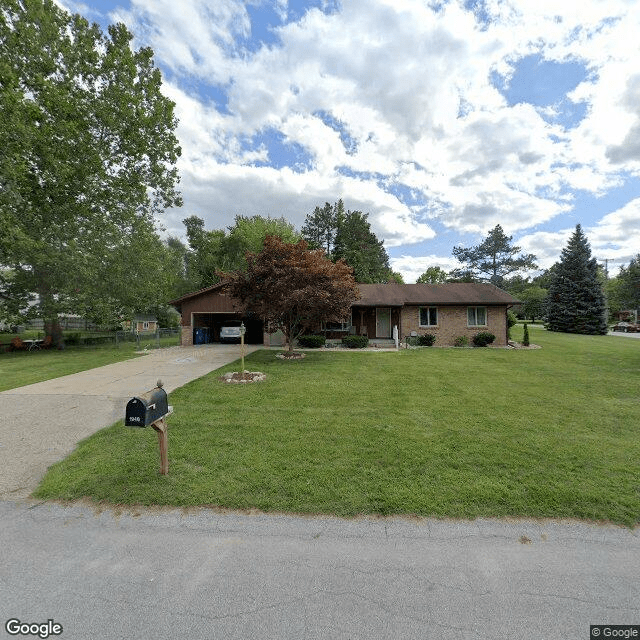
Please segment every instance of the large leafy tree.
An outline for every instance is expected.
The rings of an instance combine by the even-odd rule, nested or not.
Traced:
[[[447,282],[447,274],[441,267],[437,266],[427,267],[429,268],[417,278],[416,283],[437,284],[441,284]]]
[[[251,217],[243,216],[236,216],[233,226],[228,227],[228,232],[223,243],[225,263],[221,268],[234,270],[243,268],[246,264],[246,253],[258,253],[263,249],[265,241],[268,236],[275,236],[287,243],[295,245],[301,238],[294,226],[283,217],[277,218],[265,217],[256,215]]]
[[[591,257],[590,245],[579,224],[566,247],[562,250],[561,259],[556,263],[548,294],[547,307],[547,326],[549,330],[585,334],[607,334],[606,316],[606,304],[601,282],[599,278],[597,261]]]
[[[516,297],[522,301],[522,311],[525,317],[535,321],[535,319],[543,316],[545,311],[548,292],[547,290],[541,287],[533,285],[522,290]]]
[[[452,277],[461,278],[470,276],[475,280],[487,281],[502,287],[505,278],[520,271],[537,268],[534,254],[523,254],[517,255],[521,249],[511,244],[513,236],[506,236],[501,225],[497,225],[487,236],[481,244],[471,247],[454,247],[453,254],[465,267],[452,272]]]
[[[624,309],[640,309],[640,252],[631,260],[628,266],[622,267],[617,278],[620,284],[618,294],[621,305]]]
[[[227,281],[225,291],[232,297],[238,300],[245,312],[251,312],[264,320],[272,331],[282,329],[292,352],[294,340],[308,330],[316,328],[321,322],[342,321],[349,313],[351,304],[360,296],[351,269],[342,260],[334,263],[326,258],[322,249],[309,249],[306,241],[302,240],[295,244],[290,244],[275,236],[268,236],[264,242],[264,248],[258,253],[248,253],[246,257],[247,264],[246,269],[220,275]]]
[[[276,236],[289,243],[295,243],[301,240],[293,225],[283,218],[273,218],[256,215],[251,217],[236,216],[233,226],[228,227],[228,234],[223,230],[206,230],[202,219],[194,215],[182,220],[185,225],[190,249],[187,253],[186,258],[188,279],[194,289],[204,288],[219,281],[219,273],[241,269],[246,266],[246,252],[257,253],[261,251],[267,236]]]
[[[217,272],[226,267],[224,259],[223,243],[225,235],[224,230],[207,230],[203,219],[193,215],[183,220],[186,230],[189,248],[185,257],[187,279],[193,290],[204,288],[218,282],[219,278]]]
[[[93,308],[98,316],[113,316],[149,307],[163,294],[162,259],[167,256],[154,228],[154,215],[167,207],[180,205],[175,164],[180,153],[175,133],[174,104],[161,94],[161,76],[147,47],[134,52],[130,45],[132,37],[123,24],[111,25],[107,34],[78,15],[69,15],[50,0],[3,0],[0,15],[0,265],[10,268],[11,278],[1,283],[5,303],[11,312],[22,308],[29,294],[37,294],[36,314],[52,322],[59,312],[78,312]]]

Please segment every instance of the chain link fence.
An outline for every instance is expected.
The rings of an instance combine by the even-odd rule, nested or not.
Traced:
[[[152,332],[135,332],[127,331],[97,332],[90,334],[75,332],[65,332],[64,341],[67,346],[84,346],[89,347],[93,346],[110,345],[120,348],[127,345],[134,346],[140,351],[165,347],[178,346],[180,342],[181,332],[179,328],[172,329],[158,329]]]

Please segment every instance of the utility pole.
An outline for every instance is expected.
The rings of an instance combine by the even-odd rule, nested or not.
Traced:
[[[611,262],[619,262],[619,260],[615,259],[606,258],[602,259],[599,259],[598,262],[600,263],[604,263],[605,269],[605,276],[606,280],[609,280],[608,263]]]

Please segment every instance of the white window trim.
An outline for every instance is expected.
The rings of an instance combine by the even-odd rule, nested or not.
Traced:
[[[418,317],[419,327],[423,328],[430,327],[435,327],[439,326],[439,312],[438,307],[432,306],[422,306],[418,308]],[[421,324],[421,309],[436,309],[436,324]]]
[[[479,305],[481,306],[467,306],[467,327],[484,327],[488,326],[488,311],[486,306]],[[485,317],[485,322],[482,324],[469,324],[469,312],[470,308],[476,310],[474,313],[475,318],[477,322],[477,308],[478,309],[484,309]]]

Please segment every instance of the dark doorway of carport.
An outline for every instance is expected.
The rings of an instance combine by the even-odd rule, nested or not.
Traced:
[[[220,334],[220,328],[228,321],[240,321],[244,322],[246,328],[245,341],[248,344],[263,344],[263,332],[264,326],[262,321],[254,316],[240,316],[240,314],[220,312],[201,312],[193,314],[193,340],[194,344],[202,344],[219,342]]]

